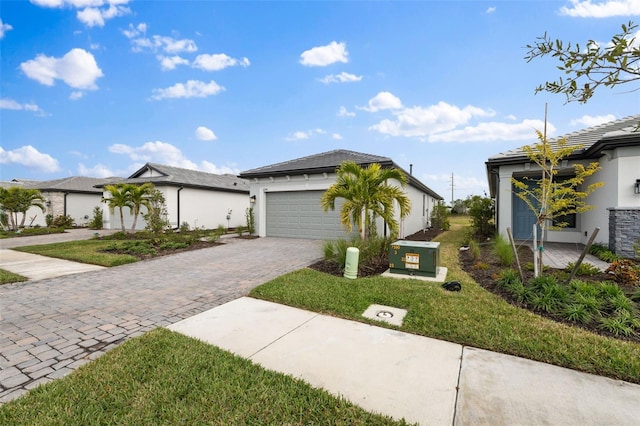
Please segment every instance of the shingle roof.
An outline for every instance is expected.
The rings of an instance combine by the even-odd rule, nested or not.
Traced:
[[[275,176],[294,175],[322,173],[334,173],[339,165],[345,161],[352,161],[362,166],[366,166],[373,163],[377,163],[386,168],[397,168],[404,171],[391,160],[391,158],[347,150],[339,149],[287,161],[241,172],[240,177],[246,179]],[[425,185],[416,178],[405,171],[410,184],[429,194],[440,201],[444,198]]]
[[[551,145],[557,144],[563,137],[567,142],[567,146],[573,146],[577,147],[582,145],[582,150],[586,151],[601,139],[609,134],[624,134],[637,133],[640,120],[640,114],[627,117],[595,126],[580,130],[548,140]],[[489,163],[498,162],[526,157],[523,149],[520,147],[515,149],[511,150],[489,157]],[[534,144],[538,142],[537,140],[530,144]]]
[[[391,165],[393,162],[390,158],[352,151],[339,149],[291,160],[241,172],[240,176],[244,178],[291,174],[333,172],[343,161],[352,161],[361,165],[366,165],[374,163],[379,163],[382,165]]]
[[[113,177],[107,178],[97,178],[78,176],[72,176],[74,177],[62,178],[53,180],[31,183],[25,185],[25,188],[37,189],[41,191],[68,192],[94,193],[98,194],[102,194],[102,190],[97,188],[96,185],[104,185],[121,180],[122,178]]]
[[[139,183],[150,182],[156,185],[182,186],[209,189],[214,189],[231,192],[236,192],[249,193],[249,188],[248,183],[243,179],[231,174],[225,174],[221,175],[199,171],[152,163],[147,163],[141,168],[126,179],[120,179],[118,183]],[[152,176],[143,176],[147,171],[152,171]]]

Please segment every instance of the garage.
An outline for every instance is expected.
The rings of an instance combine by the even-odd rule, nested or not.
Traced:
[[[340,206],[336,204],[336,210],[324,212],[320,204],[321,197],[324,191],[293,191],[289,192],[272,192],[266,194],[266,235],[273,237],[302,238],[330,240],[346,237],[345,233],[340,224],[339,210]]]

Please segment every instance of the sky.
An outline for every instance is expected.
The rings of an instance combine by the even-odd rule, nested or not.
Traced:
[[[412,163],[414,176],[449,201],[455,199],[488,193],[485,162],[490,156],[537,141],[535,131],[544,129],[545,103],[548,107],[548,136],[554,137],[640,112],[640,93],[624,86],[600,89],[587,104],[567,103],[563,94],[535,93],[536,86],[561,76],[553,59],[525,60],[527,46],[543,35],[582,45],[591,40],[605,44],[629,21],[640,22],[640,0],[482,1],[295,1],[250,1],[4,0],[0,3],[0,180],[23,179],[47,180],[71,176],[128,177],[148,161],[214,173],[234,173],[336,149],[345,149],[388,157],[408,172]]]

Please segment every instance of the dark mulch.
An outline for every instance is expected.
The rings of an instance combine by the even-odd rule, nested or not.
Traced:
[[[169,255],[212,247],[213,247],[225,244],[220,242],[214,242],[198,241],[193,243],[186,247],[180,248],[165,249],[163,250],[156,249],[156,254],[149,254],[131,253],[125,250],[108,250],[107,253],[118,254],[127,254],[135,257],[142,260],[146,260],[158,257]]]
[[[519,302],[513,298],[511,294],[497,286],[497,279],[505,267],[499,263],[498,259],[493,253],[489,245],[483,245],[481,248],[481,255],[479,259],[473,259],[469,251],[461,251],[459,257],[461,267],[481,286],[491,292],[499,296],[509,303],[520,308],[527,309],[537,314],[571,326],[576,326],[598,334],[623,340],[628,340],[640,343],[640,336],[617,336],[592,325],[581,325],[568,321],[561,317],[539,310],[532,309],[525,304]],[[527,262],[533,263],[533,254],[531,250],[528,246],[521,246],[517,249],[520,262],[523,267],[523,274],[526,282],[533,277],[533,271],[527,270],[524,266]],[[611,275],[604,273],[598,275],[588,276],[581,276],[577,275],[575,278],[585,281],[598,282],[607,281],[612,279]],[[550,270],[545,269],[545,274],[554,274],[561,273],[561,270],[551,268]],[[634,288],[622,286],[622,289],[626,292],[630,292]]]
[[[384,253],[384,254],[376,258],[365,264],[361,263],[359,264],[358,273],[358,277],[368,277],[383,274],[389,267],[388,253]],[[338,265],[336,262],[328,260],[321,260],[309,266],[309,268],[336,276],[342,277],[344,272]],[[444,231],[441,230],[430,229],[425,231],[419,231],[411,235],[404,238],[404,240],[419,241],[430,241],[442,232]]]

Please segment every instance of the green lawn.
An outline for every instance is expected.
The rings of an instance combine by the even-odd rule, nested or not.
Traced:
[[[406,424],[381,416],[372,414],[342,399],[335,398],[325,391],[313,388],[301,381],[279,373],[268,371],[246,360],[207,344],[164,329],[158,329],[127,342],[64,378],[39,387],[20,398],[0,407],[0,425],[74,425],[97,424],[168,425],[179,424],[186,425],[205,424],[228,425],[250,424],[255,425],[294,425],[317,424],[348,425],[387,425]]]
[[[10,283],[27,281],[29,279],[25,277],[11,272],[3,269],[0,269],[0,285]]]
[[[439,284],[378,277],[348,280],[307,269],[292,272],[254,289],[251,296],[344,318],[386,326],[385,324],[364,319],[361,315],[370,304],[381,304],[407,309],[408,313],[400,330],[471,346],[509,354],[640,384],[640,344],[605,337],[574,327],[563,325],[513,306],[481,287],[461,269],[458,260],[458,250],[464,237],[466,222],[453,221],[452,231],[441,234],[438,239],[441,243],[441,261],[449,270],[446,280],[459,280],[464,290],[458,293],[444,291]]]
[[[92,240],[85,240],[19,247],[14,250],[51,257],[108,267],[117,266],[138,261],[137,257],[129,255],[99,252],[107,247],[114,244],[114,241],[106,240],[90,239]]]

